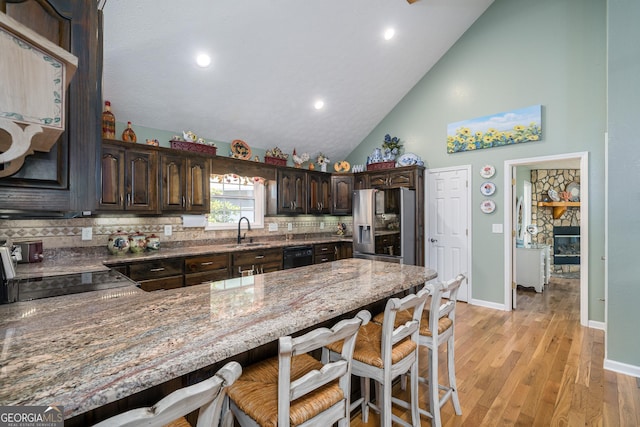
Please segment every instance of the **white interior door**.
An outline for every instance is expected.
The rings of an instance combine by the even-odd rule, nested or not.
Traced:
[[[452,168],[434,169],[428,171],[427,196],[427,222],[426,239],[428,252],[427,257],[427,266],[437,271],[439,280],[445,281],[453,278],[462,272],[467,278],[459,290],[458,297],[460,301],[469,301],[471,295],[470,244],[470,188],[468,182],[469,166]]]

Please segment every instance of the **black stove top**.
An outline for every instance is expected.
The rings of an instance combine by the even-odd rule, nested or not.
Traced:
[[[0,284],[0,304],[4,304],[52,297],[86,292],[138,285],[122,274],[114,270],[109,271],[91,272],[35,278],[14,280],[10,280],[5,284]]]

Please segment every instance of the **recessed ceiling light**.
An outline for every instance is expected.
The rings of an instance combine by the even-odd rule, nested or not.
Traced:
[[[323,108],[324,106],[324,102],[321,100],[317,100],[314,104],[315,109],[319,110]]]
[[[197,65],[203,68],[207,67],[211,64],[211,59],[209,55],[205,54],[199,54],[196,59],[196,61]]]
[[[389,28],[385,30],[384,34],[384,38],[385,40],[389,40],[393,38],[395,34],[395,30],[393,28]]]

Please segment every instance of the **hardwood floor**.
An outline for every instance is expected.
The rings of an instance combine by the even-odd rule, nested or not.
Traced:
[[[531,289],[518,289],[518,311],[506,312],[459,303],[457,309],[457,328],[455,332],[455,352],[457,382],[463,415],[456,417],[451,402],[446,403],[442,410],[443,426],[640,426],[640,386],[636,378],[603,370],[604,331],[581,327],[579,317],[579,282],[575,279],[552,278],[551,284],[540,295]],[[364,425],[359,414],[352,419],[351,426],[379,427],[379,416],[370,411],[369,422]],[[445,356],[440,354],[440,378],[445,378]],[[409,421],[407,411],[395,407],[394,412]],[[426,370],[426,351],[421,350],[421,369]],[[431,426],[430,419],[422,417],[422,426]],[[394,395],[403,397],[403,392],[396,385]],[[425,407],[426,396],[422,393],[419,399]],[[421,386],[421,393],[427,390]]]

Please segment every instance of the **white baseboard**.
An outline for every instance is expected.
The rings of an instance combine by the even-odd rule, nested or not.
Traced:
[[[502,304],[481,300],[475,299],[470,299],[469,304],[475,305],[488,308],[499,310],[506,311],[505,306],[506,305]]]
[[[590,328],[597,329],[605,331],[605,324],[604,322],[594,321],[590,320],[589,322],[588,320],[588,327]]]
[[[635,377],[640,377],[640,366],[635,366],[620,362],[613,361],[605,358],[604,363],[604,369]]]

